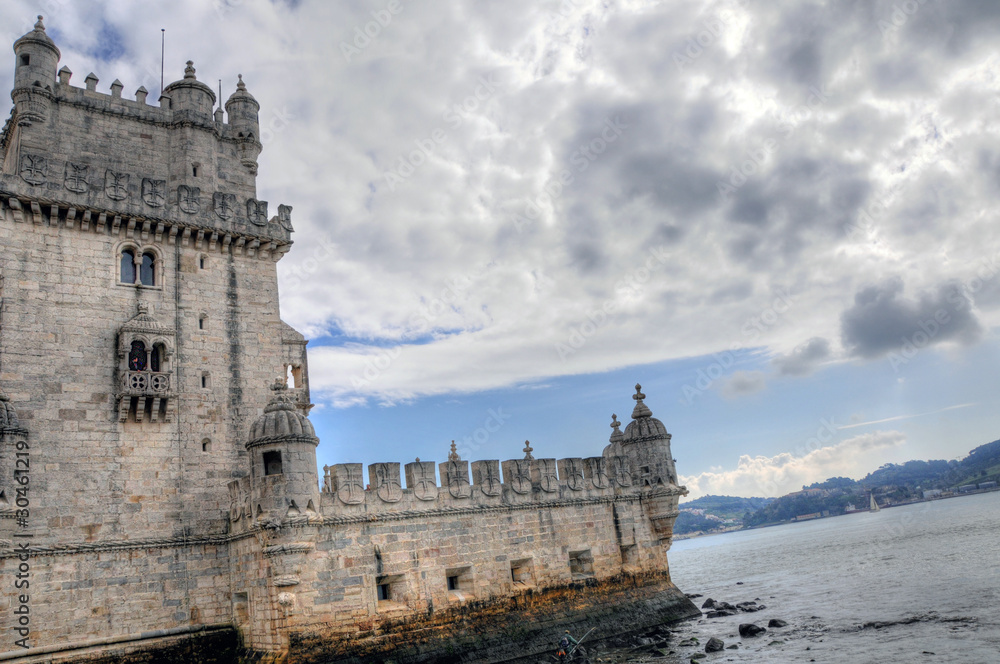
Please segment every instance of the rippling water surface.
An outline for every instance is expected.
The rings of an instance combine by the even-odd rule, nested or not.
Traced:
[[[739,643],[741,648],[713,654],[702,661],[767,662],[958,662],[977,664],[1000,663],[1000,491],[801,523],[724,534],[676,542],[669,553],[673,581],[684,591],[733,603],[757,599],[769,608],[760,612],[689,622],[681,627],[673,643],[695,635],[703,645],[710,635],[722,638],[727,644]],[[786,619],[789,627],[769,630],[763,637],[739,639],[738,623],[753,622],[765,626],[770,618]],[[670,646],[677,654],[660,662],[684,661],[699,648]]]

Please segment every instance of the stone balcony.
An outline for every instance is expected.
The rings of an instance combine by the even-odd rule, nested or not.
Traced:
[[[119,421],[124,422],[131,418],[138,422],[148,421],[154,423],[159,421],[168,422],[172,420],[172,397],[170,373],[164,372],[136,371],[127,371],[122,374],[118,396],[119,400]]]

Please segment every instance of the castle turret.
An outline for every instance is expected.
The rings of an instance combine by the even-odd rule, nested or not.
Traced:
[[[52,89],[56,79],[56,69],[61,55],[59,50],[45,32],[42,16],[38,16],[34,29],[17,40],[13,46],[16,58],[14,85],[11,96],[15,104],[18,122],[23,125],[46,121],[52,97]]]
[[[292,397],[288,395],[285,383],[279,382],[273,387],[274,395],[261,417],[253,423],[246,446],[251,458],[250,491],[255,518],[275,519],[318,514],[319,496],[318,475],[315,450],[319,442],[311,423]]]
[[[197,113],[206,116],[201,120],[213,121],[213,110],[216,99],[215,94],[209,86],[197,80],[193,62],[189,60],[186,64],[184,78],[169,84],[163,89],[163,94],[170,98],[170,109],[176,113],[186,111]]]
[[[671,436],[661,421],[653,417],[650,410],[643,401],[645,397],[641,390],[641,385],[637,384],[633,398],[636,402],[631,420],[618,443],[612,435],[612,443],[609,448],[620,446],[621,454],[628,458],[635,480],[643,492],[644,508],[658,536],[669,543],[672,534],[673,524],[677,515],[678,496],[686,494],[686,490],[677,486],[678,480],[670,447]]]
[[[262,145],[259,140],[260,134],[259,120],[258,115],[260,106],[254,97],[248,92],[240,74],[238,78],[237,90],[230,96],[225,105],[230,125],[237,141],[240,160],[254,175],[257,170],[257,161],[262,149]]]

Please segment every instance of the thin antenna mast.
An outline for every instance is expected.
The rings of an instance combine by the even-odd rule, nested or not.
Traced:
[[[160,96],[162,97],[163,93],[164,81],[164,66],[165,44],[165,29],[161,29],[161,77]]]

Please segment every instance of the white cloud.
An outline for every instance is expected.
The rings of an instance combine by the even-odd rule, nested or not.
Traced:
[[[861,287],[896,274],[913,293],[932,292],[953,278],[968,285],[984,255],[998,255],[1000,239],[988,214],[1000,171],[998,123],[973,111],[1000,94],[1000,60],[993,54],[999,15],[987,4],[974,9],[955,3],[928,4],[888,39],[875,30],[873,10],[857,3],[805,7],[793,0],[744,6],[737,0],[694,3],[505,0],[502,4],[452,0],[408,4],[349,62],[342,49],[384,4],[247,0],[180,0],[172,4],[97,2],[81,5],[55,0],[46,20],[78,85],[89,70],[98,73],[101,91],[117,76],[129,92],[145,84],[153,101],[158,83],[160,26],[167,29],[166,80],[180,78],[184,61],[194,59],[200,79],[230,95],[239,72],[261,104],[261,121],[275,129],[260,158],[259,197],[294,206],[295,248],[278,264],[284,318],[310,336],[311,383],[319,397],[341,406],[490,388],[757,346],[786,356],[810,338],[839,339],[840,317]],[[722,11],[729,11],[721,32],[681,69],[674,58]],[[0,23],[28,30],[39,3],[23,1],[0,5]],[[401,343],[401,353],[374,380],[358,381],[381,348]],[[755,156],[760,157],[730,199],[720,201],[717,189]],[[414,170],[391,188],[386,173],[398,170],[402,159]],[[985,329],[1000,322],[1000,307],[978,313]],[[651,248],[662,252],[664,268],[643,269]],[[993,271],[978,293],[984,307],[996,279]],[[852,236],[847,231],[867,210],[873,220]],[[0,68],[0,86],[9,88],[13,67]],[[104,48],[108,34],[121,42],[122,54]],[[611,142],[607,122],[626,124]]]
[[[721,495],[772,497],[799,490],[805,485],[837,476],[844,476],[859,479],[883,463],[886,450],[902,446],[906,441],[904,434],[898,431],[876,431],[847,439],[832,445],[817,448],[798,456],[788,452],[769,457],[744,455],[740,457],[736,468],[731,470],[716,469],[693,476],[681,476],[680,480],[691,492],[690,499],[710,494]]]

